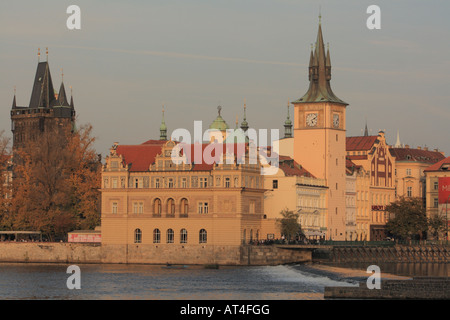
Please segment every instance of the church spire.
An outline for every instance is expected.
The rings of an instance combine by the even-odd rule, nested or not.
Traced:
[[[58,102],[59,106],[69,106],[69,102],[68,104],[65,88],[64,83],[64,76],[63,69],[61,69],[61,74],[62,80],[60,88],[58,95]]]
[[[290,104],[288,100],[287,109],[287,118],[284,124],[285,129],[285,133],[284,138],[292,138],[292,122],[290,119],[290,114],[289,110]]]
[[[402,146],[402,145],[400,141],[399,129],[398,131],[397,129],[397,140],[395,146],[397,148],[401,148]]]
[[[241,128],[245,133],[248,130],[249,126],[247,121],[246,120],[246,101],[244,98],[244,113],[243,120],[241,124]]]
[[[14,85],[14,96],[12,105],[12,109],[15,109],[17,105],[16,104],[16,88]]]
[[[340,100],[333,92],[330,85],[331,75],[331,62],[329,48],[329,46],[326,52],[323,38],[321,18],[321,13],[319,16],[319,23],[317,36],[314,51],[312,47],[311,50],[309,68],[309,77],[310,85],[307,93],[301,98],[293,102],[296,103],[325,102],[333,102],[348,105],[344,101]]]
[[[160,126],[160,140],[167,140],[167,127],[165,123],[164,114],[164,107],[163,105],[162,112],[162,122]]]
[[[368,128],[367,123],[367,119],[366,121],[364,133],[364,136],[369,136]]]

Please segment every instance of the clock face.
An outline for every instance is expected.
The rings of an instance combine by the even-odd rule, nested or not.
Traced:
[[[318,118],[318,114],[316,113],[311,113],[306,116],[306,124],[311,127],[313,127],[317,126]]]
[[[333,125],[335,128],[339,128],[340,121],[339,116],[338,114],[334,114],[333,117]]]

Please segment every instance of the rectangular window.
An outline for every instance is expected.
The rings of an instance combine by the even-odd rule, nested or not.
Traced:
[[[438,208],[439,204],[438,198],[434,198],[434,208]]]
[[[173,188],[174,186],[174,182],[173,178],[169,178],[168,181],[168,188]]]
[[[139,214],[143,214],[144,210],[144,206],[143,202],[140,202],[138,206],[138,212]]]
[[[113,180],[112,178],[112,188],[117,188],[118,186],[118,181],[115,177]]]
[[[209,213],[209,206],[208,202],[199,202],[198,207],[198,213],[201,214],[205,214]]]
[[[117,202],[113,202],[112,205],[112,212],[113,214],[117,214],[118,212],[118,204]]]
[[[200,188],[206,188],[207,186],[207,178],[205,177],[201,178],[200,179]]]
[[[133,204],[133,213],[136,214],[138,213],[138,204],[139,203],[135,202]]]
[[[407,187],[407,197],[412,197],[412,187]]]
[[[250,201],[249,208],[249,212],[250,214],[254,214],[255,212],[255,201]]]
[[[158,178],[156,179],[155,180],[155,188],[160,188],[160,179]]]
[[[112,161],[111,164],[111,168],[118,168],[118,161]]]
[[[406,174],[407,176],[411,176],[411,169],[406,169]]]
[[[438,190],[439,188],[439,183],[438,182],[434,182],[434,190]]]
[[[228,177],[226,178],[225,179],[225,186],[226,188],[230,188],[230,178]]]
[[[278,180],[273,180],[273,189],[278,189]]]
[[[182,188],[187,188],[187,179],[186,178],[182,178]]]

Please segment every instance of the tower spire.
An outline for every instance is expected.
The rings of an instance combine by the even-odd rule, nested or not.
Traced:
[[[162,107],[162,122],[160,128],[160,140],[167,140],[167,127],[165,123],[164,114],[164,104]]]
[[[16,108],[16,86],[14,86],[14,96],[12,106],[13,109]]]
[[[367,118],[366,120],[365,127],[364,136],[369,136],[368,128],[367,123]]]
[[[287,118],[284,124],[285,129],[285,133],[284,138],[292,138],[292,122],[290,119],[290,114],[289,110],[290,106],[289,100],[288,99],[287,108]]]
[[[247,131],[249,127],[248,123],[246,119],[246,100],[244,97],[244,113],[243,120],[241,124],[241,129],[245,132]]]
[[[401,148],[402,146],[400,141],[399,130],[397,130],[397,140],[395,146],[397,148]]]
[[[329,45],[326,52],[325,48],[322,30],[321,15],[321,11],[319,14],[319,22],[317,36],[314,48],[311,49],[309,68],[309,77],[310,85],[306,94],[299,99],[292,103],[328,102],[333,102],[348,105],[344,101],[340,100],[333,92],[330,85],[331,75],[331,60],[330,58]]]

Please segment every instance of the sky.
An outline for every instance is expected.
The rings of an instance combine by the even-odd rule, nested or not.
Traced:
[[[39,1],[1,0],[0,5],[0,129],[10,135],[10,112],[15,86],[18,106],[28,106],[38,60],[37,51],[41,48],[41,61],[45,61],[45,47],[49,48],[48,58],[55,89],[60,87],[63,68],[65,89],[72,86],[78,125],[89,123],[93,125],[97,151],[105,156],[113,142],[124,144],[139,144],[149,139],[158,139],[162,105],[165,105],[165,118],[169,134],[178,127],[193,130],[194,121],[203,120],[204,131],[217,116],[217,106],[222,105],[222,115],[231,128],[235,127],[236,115],[242,121],[244,98],[247,105],[247,120],[254,129],[279,129],[282,136],[287,102],[300,98],[308,89],[308,67],[311,43],[316,41],[320,9],[324,41],[329,43],[332,67],[331,88],[339,98],[347,102],[347,136],[362,135],[366,120],[372,136],[384,129],[389,144],[395,144],[398,130],[402,143],[442,150],[450,156],[450,40],[450,21],[447,17],[450,7],[449,0],[370,0],[176,0],[133,0],[127,1],[43,0]],[[81,30],[69,30],[66,25],[68,5],[77,4],[81,10]],[[368,7],[374,4],[381,8],[381,30],[369,30],[366,25]]]

